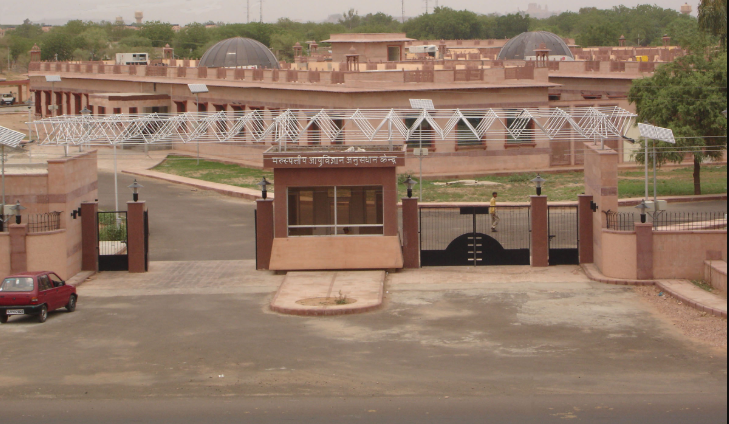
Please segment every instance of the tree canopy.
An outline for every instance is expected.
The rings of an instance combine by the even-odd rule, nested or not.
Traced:
[[[696,194],[701,194],[700,177],[700,165],[707,159],[720,159],[726,149],[727,118],[721,112],[727,109],[727,55],[725,50],[720,53],[708,56],[702,51],[680,58],[657,69],[652,77],[635,80],[629,92],[630,103],[635,103],[639,122],[646,121],[651,124],[672,129],[678,143],[674,146],[664,143],[657,143],[658,154],[656,161],[658,165],[670,162],[681,163],[687,155],[693,155],[694,163],[694,185]],[[635,158],[642,164],[645,160],[642,150]]]

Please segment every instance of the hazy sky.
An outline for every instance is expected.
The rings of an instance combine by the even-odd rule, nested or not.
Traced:
[[[145,20],[157,20],[182,24],[207,21],[246,22],[246,0],[156,0],[150,1],[130,0],[0,0],[0,24],[18,24],[27,18],[36,23],[45,22],[55,24],[62,23],[69,19],[98,20],[112,20],[121,15],[127,23],[132,22],[135,10],[143,10]],[[382,12],[399,17],[401,13],[401,0],[369,0],[365,2],[356,0],[264,0],[263,19],[267,22],[272,22],[282,17],[304,21],[321,21],[331,14],[343,12],[353,7],[361,14]],[[533,0],[490,1],[460,0],[440,0],[438,4],[458,9],[467,9],[479,13],[508,13],[526,9],[529,3],[548,5],[550,10],[558,11],[573,10],[588,6],[608,8],[621,4],[631,7],[644,3],[653,3],[665,8],[679,8],[686,0],[655,0],[651,2],[644,0],[553,0],[549,2]],[[425,11],[425,0],[405,0],[405,16],[417,16]],[[260,0],[250,0],[251,21],[259,20]],[[691,0],[695,11],[699,0]],[[429,0],[431,11],[435,4],[436,0]]]

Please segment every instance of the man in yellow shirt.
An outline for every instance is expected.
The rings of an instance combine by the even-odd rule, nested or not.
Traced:
[[[493,196],[490,201],[490,206],[489,211],[491,218],[491,232],[497,232],[496,228],[500,221],[500,219],[497,214],[497,210],[496,206],[497,202],[496,199],[498,195],[498,192],[493,192],[492,195]]]

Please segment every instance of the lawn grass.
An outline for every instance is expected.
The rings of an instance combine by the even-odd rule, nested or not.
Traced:
[[[484,202],[489,200],[493,191],[499,192],[499,200],[506,202],[521,202],[528,201],[529,196],[536,193],[531,180],[535,177],[535,173],[517,173],[507,176],[492,176],[471,178],[471,180],[496,183],[492,185],[475,186],[462,184],[442,185],[455,180],[449,179],[428,179],[423,182],[424,202]],[[201,159],[199,167],[195,158],[179,156],[171,156],[153,170],[180,176],[253,189],[260,189],[256,184],[265,176],[269,181],[273,181],[273,173],[267,170],[261,170]],[[583,172],[568,172],[542,175],[547,180],[542,191],[553,201],[575,201],[578,195],[584,192]],[[658,170],[658,192],[660,196],[693,195],[693,167],[688,167]],[[702,169],[702,194],[718,194],[727,192],[727,166],[706,165]],[[642,197],[644,192],[644,173],[638,170],[620,171],[618,188],[620,198]],[[403,184],[399,184],[400,197],[405,197],[406,189]],[[419,195],[420,187],[416,185],[415,196]],[[400,182],[404,181],[407,175],[400,175]],[[650,190],[652,194],[652,173]]]

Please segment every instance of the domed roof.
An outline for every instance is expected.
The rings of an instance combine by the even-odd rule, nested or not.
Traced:
[[[549,56],[566,56],[573,59],[574,58],[567,45],[559,36],[550,32],[542,31],[536,32],[525,32],[512,39],[505,44],[498,56],[497,60],[511,60],[509,59],[523,60],[526,58],[536,56],[534,51],[539,48],[542,43],[546,44],[546,48],[550,50]]]
[[[200,67],[241,67],[256,66],[264,68],[280,69],[278,61],[271,51],[263,44],[253,39],[238,37],[222,40],[206,51],[202,57],[198,65]]]

